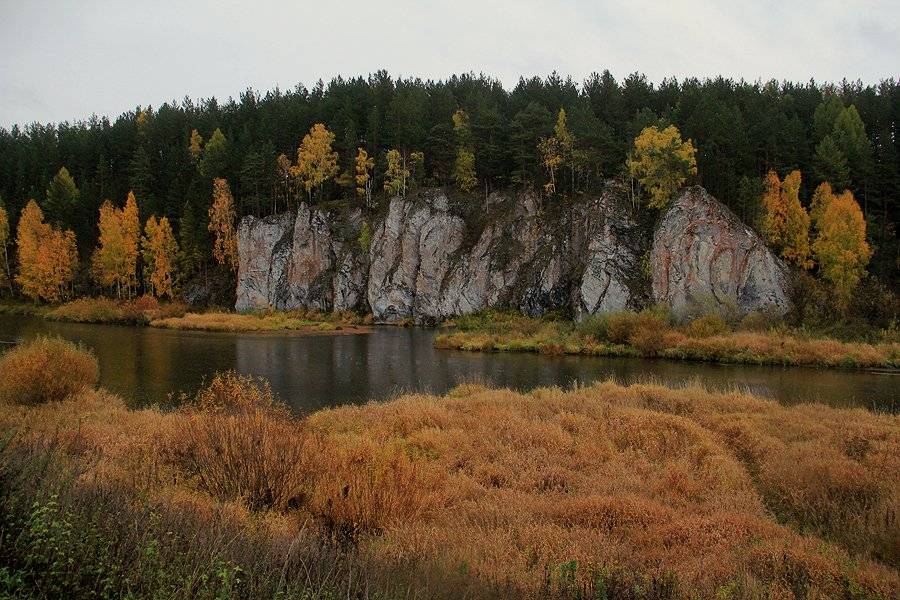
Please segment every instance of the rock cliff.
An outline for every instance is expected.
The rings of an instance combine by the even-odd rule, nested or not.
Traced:
[[[656,301],[670,305],[676,315],[684,316],[697,309],[716,309],[740,315],[759,310],[768,310],[783,314],[788,310],[788,272],[784,264],[766,246],[762,239],[725,206],[710,196],[703,188],[693,187],[683,191],[668,208],[654,234],[651,256],[653,295]]]
[[[363,249],[358,238],[364,215],[358,210],[342,213],[301,205],[296,213],[243,219],[238,228],[239,264],[236,310],[272,307],[371,311],[378,322],[410,321],[425,324],[491,307],[514,308],[535,316],[556,309],[580,318],[593,314],[643,306],[653,301],[645,257],[652,256],[652,290],[656,298],[671,302],[677,309],[704,293],[707,281],[717,299],[757,308],[768,300],[780,309],[786,306],[783,279],[771,274],[784,269],[751,232],[706,193],[696,190],[680,197],[660,223],[650,250],[650,238],[630,216],[624,191],[611,184],[601,195],[563,204],[543,203],[532,194],[493,194],[475,211],[469,199],[455,199],[438,188],[391,200],[386,213],[370,219],[371,245]],[[703,260],[719,240],[727,241],[737,264],[727,267],[720,257],[715,271],[698,278],[699,264],[679,266],[677,262]],[[703,220],[703,226],[687,227],[684,218]],[[680,231],[698,238],[690,243],[677,237]],[[659,270],[657,260],[668,260],[666,270]],[[730,283],[724,280],[733,276],[741,280]],[[707,214],[697,207],[708,205]]]

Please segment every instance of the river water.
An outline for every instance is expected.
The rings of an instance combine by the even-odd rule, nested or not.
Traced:
[[[566,356],[552,357],[531,354],[473,353],[432,348],[434,330],[387,327],[356,335],[304,335],[293,333],[218,333],[177,331],[140,327],[56,323],[33,317],[0,315],[0,342],[13,342],[43,334],[57,335],[92,347],[100,361],[102,385],[126,398],[135,406],[167,402],[170,393],[191,392],[217,371],[232,370],[268,379],[276,393],[301,414],[324,407],[384,399],[403,392],[418,391],[442,393],[459,383],[473,381],[522,390],[554,385],[565,387],[613,378],[624,384],[651,381],[676,387],[696,381],[710,388],[723,390],[742,389],[786,403],[818,402],[836,406],[858,406],[880,411],[899,412],[900,374],[780,367],[738,366],[658,360]]]

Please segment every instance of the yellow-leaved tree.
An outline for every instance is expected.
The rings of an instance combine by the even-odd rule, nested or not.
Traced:
[[[872,252],[866,241],[866,223],[862,212],[851,191],[847,190],[837,196],[833,196],[816,212],[815,229],[817,233],[812,248],[822,277],[832,284],[840,305],[846,308],[854,290],[863,276]]]
[[[195,165],[198,164],[202,152],[203,138],[195,128],[191,132],[188,150]]]
[[[478,185],[475,167],[475,158],[472,146],[472,136],[469,115],[462,109],[457,109],[452,116],[454,127],[454,132],[457,142],[457,147],[452,176],[459,190],[467,194]]]
[[[213,202],[208,212],[209,216],[208,230],[214,234],[214,243],[213,254],[218,263],[227,267],[234,272],[237,268],[238,260],[237,241],[235,231],[236,212],[233,199],[228,182],[224,179],[218,178],[213,181]]]
[[[0,258],[4,262],[0,266],[0,286],[8,287],[11,294],[12,292],[12,282],[8,257],[8,247],[10,240],[10,228],[8,214],[3,203],[2,199],[0,199]]]
[[[370,173],[374,166],[374,161],[363,148],[359,148],[355,160],[355,173],[356,193],[358,197],[365,198],[366,206],[370,206],[372,197],[371,190],[371,178]]]
[[[547,171],[550,181],[544,185],[545,194],[552,195],[556,190],[556,171],[567,162],[571,162],[571,158],[574,145],[574,137],[568,130],[566,122],[566,114],[564,109],[560,108],[552,137],[541,139],[537,146],[542,158],[542,163]]]
[[[823,213],[834,198],[833,189],[829,182],[822,182],[816,189],[811,200],[809,216],[814,228],[817,230]]]
[[[406,192],[406,183],[411,171],[406,168],[405,161],[399,150],[391,149],[386,153],[387,167],[385,174],[384,190],[388,192],[391,196],[405,196]]]
[[[314,189],[321,190],[322,184],[339,172],[338,153],[332,150],[332,146],[335,136],[321,123],[316,123],[304,137],[297,151],[297,163],[292,169],[292,174],[299,179],[310,198]]]
[[[157,220],[155,215],[151,215],[146,222],[141,242],[146,281],[152,295],[160,298],[168,295],[170,299],[174,297],[174,271],[178,248],[170,223],[166,216]]]
[[[127,271],[126,290],[130,298],[136,290],[138,281],[138,262],[140,247],[140,239],[141,231],[139,211],[134,193],[129,191],[124,209],[121,214],[124,242],[125,258]]]
[[[781,181],[773,170],[766,175],[766,188],[762,200],[764,213],[762,227],[764,236],[770,245],[784,258],[804,269],[811,268],[809,240],[810,217],[801,204],[799,198],[801,179],[801,172],[795,169]]]
[[[124,233],[119,212],[107,199],[100,207],[98,225],[99,232],[97,248],[93,252],[91,264],[93,280],[102,287],[115,287],[117,297],[121,297],[127,277],[125,264]]]
[[[634,146],[631,156],[627,159],[626,164],[630,174],[650,196],[648,204],[651,208],[663,209],[671,198],[684,184],[690,177],[697,176],[696,151],[690,139],[683,142],[679,130],[671,125],[661,130],[655,126],[645,127],[634,141]]]
[[[19,269],[16,280],[25,295],[35,300],[42,299],[49,302],[58,302],[67,296],[66,290],[74,278],[78,265],[78,256],[74,233],[70,230],[60,230],[44,222],[43,212],[33,199],[27,203],[20,216],[16,239],[18,251]]]

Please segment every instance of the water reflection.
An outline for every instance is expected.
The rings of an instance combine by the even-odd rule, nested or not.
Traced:
[[[105,386],[139,404],[164,403],[170,391],[193,391],[203,379],[216,371],[230,369],[267,378],[277,393],[301,413],[332,405],[382,399],[403,391],[443,392],[457,384],[472,380],[519,389],[551,385],[567,386],[612,378],[624,383],[654,381],[677,386],[696,381],[714,389],[743,389],[790,404],[815,401],[840,406],[856,406],[897,412],[898,375],[789,368],[734,366],[653,360],[575,357],[549,357],[525,354],[484,354],[433,349],[433,332],[419,329],[382,328],[366,335],[223,334],[199,332],[183,332],[141,328],[54,323],[27,317],[0,316],[0,341],[31,337],[48,332],[92,346],[101,362],[101,380]]]

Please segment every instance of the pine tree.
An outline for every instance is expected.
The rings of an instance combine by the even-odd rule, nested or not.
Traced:
[[[228,161],[229,146],[226,138],[220,129],[217,127],[204,147],[202,159],[199,164],[200,173],[207,178],[215,178],[220,177],[224,174]]]
[[[238,264],[237,242],[235,232],[235,224],[236,216],[233,198],[227,180],[218,178],[214,180],[213,203],[209,210],[209,221],[208,228],[214,235],[214,242],[213,255],[219,264],[224,265],[232,271],[236,271]]]
[[[61,167],[57,173],[51,180],[46,191],[46,198],[43,208],[46,213],[45,217],[48,222],[58,227],[75,227],[77,223],[75,218],[78,212],[80,193],[74,181],[66,167]]]
[[[819,180],[830,182],[837,190],[844,190],[850,183],[850,171],[847,159],[836,143],[831,135],[826,135],[816,148],[815,157],[815,173]]]

